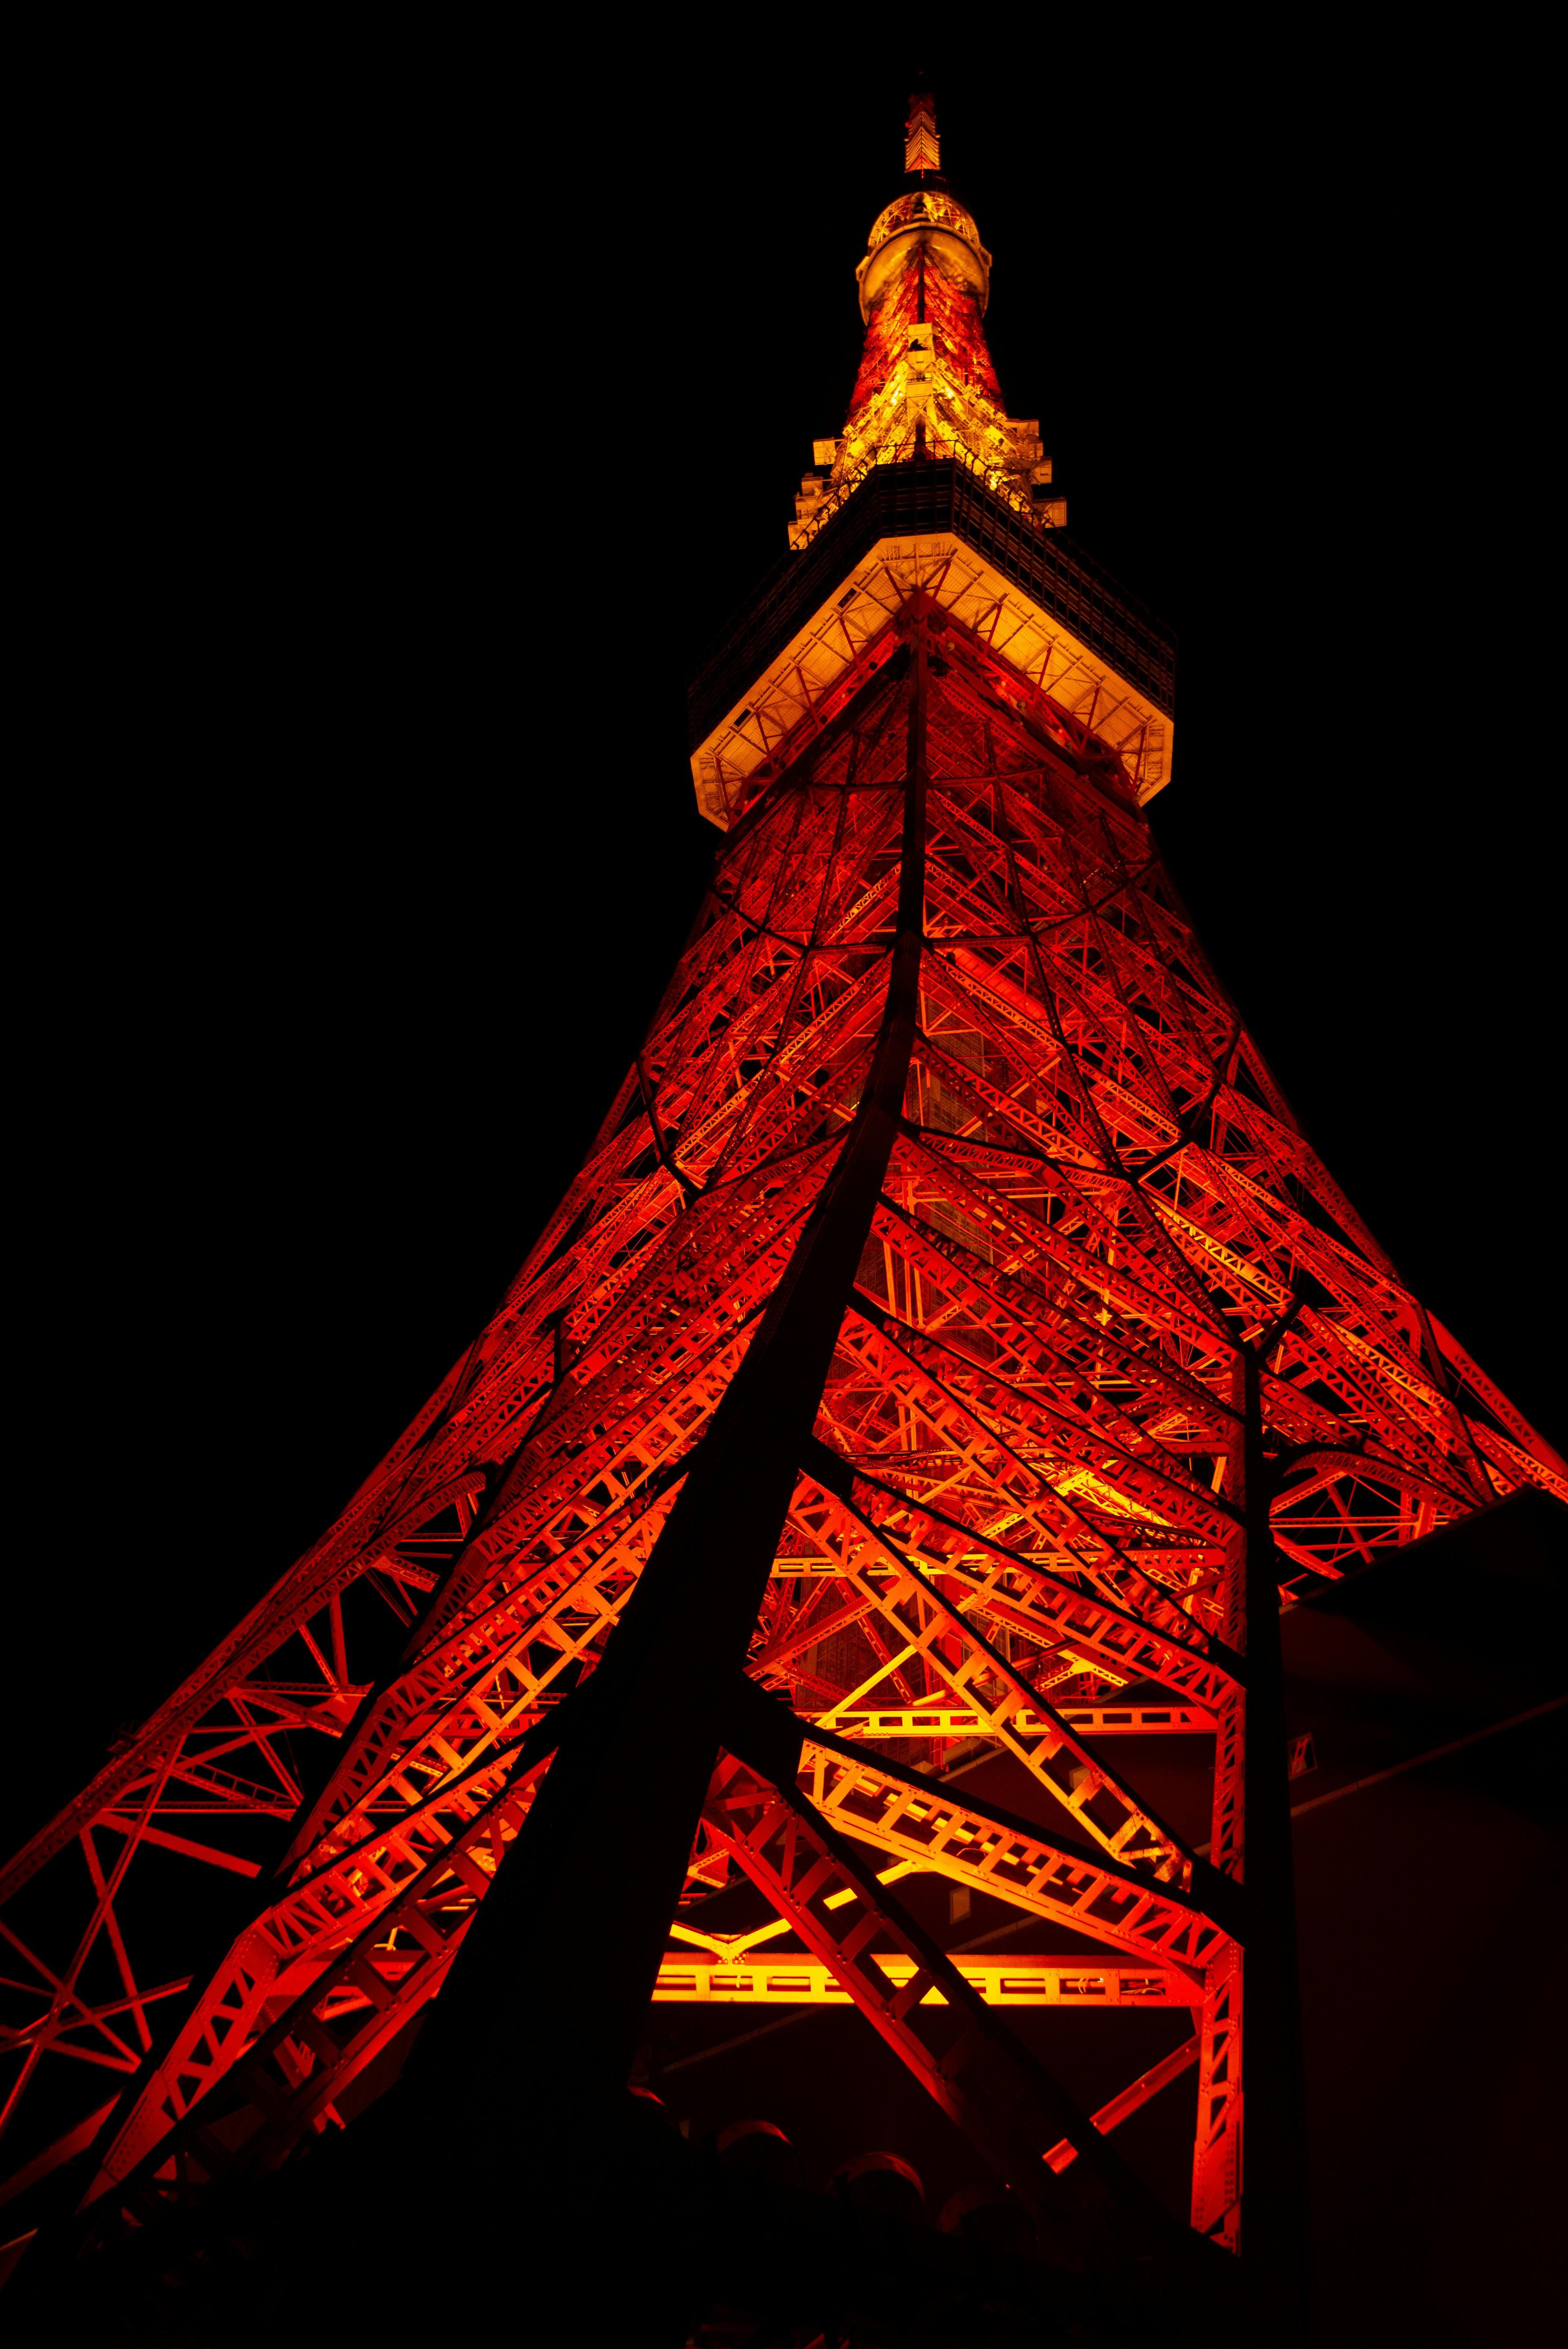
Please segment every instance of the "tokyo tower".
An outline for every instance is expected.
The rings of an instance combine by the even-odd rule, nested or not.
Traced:
[[[594,2161],[631,2209],[650,2342],[847,2344],[935,2340],[938,2306],[974,2321],[953,2339],[1305,2341],[1309,2258],[1292,1808],[1328,1745],[1292,1704],[1311,1625],[1338,1622],[1363,1580],[1446,1557],[1472,1522],[1568,1503],[1568,1467],[1408,1287],[1312,1147],[1193,932],[1144,813],[1172,776],[1173,641],[1071,541],[1037,421],[1007,414],[985,337],[992,256],[944,171],[933,98],[914,96],[902,178],[856,272],[865,347],[841,433],[814,443],[782,555],[691,687],[691,778],[720,846],[688,942],[582,1168],[490,1319],[333,1525],[4,1870],[7,2291],[100,2289],[153,2340],[219,2338],[248,2289],[282,2290],[237,2212],[313,2209],[311,2178],[361,2178],[356,2227],[384,2244],[413,2221],[362,2180],[459,2144],[494,2240],[500,2180],[531,2158],[531,2206],[557,2220]],[[895,2144],[816,2177],[776,2121],[682,2135],[676,2083],[648,2059],[666,2011],[718,2008],[761,2030],[789,2012],[850,2011],[939,2117],[965,2179],[937,2212]],[[1169,2048],[1088,2106],[1057,2075],[1051,2032],[1167,2016]],[[1180,2217],[1118,2141],[1124,2124],[1177,2096],[1195,2117]],[[1166,1800],[1167,1753],[1202,1780],[1200,1832]],[[424,2178],[446,2230],[458,2189]]]

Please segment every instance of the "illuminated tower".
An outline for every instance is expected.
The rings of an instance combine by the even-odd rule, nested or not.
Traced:
[[[913,100],[903,189],[876,221],[858,277],[866,345],[842,435],[817,443],[782,559],[691,689],[693,782],[724,842],[687,947],[583,1166],[491,1319],[331,1528],[5,1873],[18,2196],[42,2198],[65,2176],[100,2247],[289,2162],[376,2099],[442,1991],[408,2079],[438,2098],[437,2058],[479,2015],[549,2014],[538,2044],[499,2024],[486,2041],[485,2088],[531,2111],[621,2099],[654,2003],[852,2002],[1037,2227],[1037,2248],[1086,2309],[1228,2325],[1236,2275],[1263,2277],[1288,2340],[1303,2224],[1281,1605],[1533,1485],[1568,1499],[1565,1467],[1408,1290],[1310,1146],[1204,954],[1162,867],[1142,811],[1171,777],[1174,648],[1161,626],[1068,541],[1036,422],[1006,416],[984,338],[991,257],[943,175],[932,100]],[[1196,2016],[1171,2055],[1087,2116],[1008,2026],[1007,2007],[1140,2002]],[[1115,2144],[1117,2124],[1197,2068],[1191,2230],[1172,2224]],[[1180,1835],[1117,1756],[1160,1737],[1211,1741],[1210,1834]],[[1028,1926],[1001,1959],[949,1952],[902,1878],[1002,1902]],[[65,2078],[81,2092],[41,2130],[27,2116]],[[402,1651],[374,1661],[389,1609]]]

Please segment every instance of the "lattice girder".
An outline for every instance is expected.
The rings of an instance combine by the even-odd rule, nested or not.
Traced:
[[[1568,1495],[1561,1464],[1395,1276],[1307,1145],[1183,917],[1134,799],[1082,729],[975,626],[942,614],[930,693],[924,948],[904,1109],[754,1637],[749,1671],[815,1726],[853,1728],[870,1785],[907,1790],[897,1752],[1008,1751],[1068,1829],[1106,1847],[1099,1873],[1064,1846],[1010,1879],[995,1854],[1016,1829],[957,1804],[981,1858],[950,1835],[930,1867],[1163,1965],[1182,1934],[1219,1938],[1192,1971],[1207,2114],[1193,2174],[1202,2228],[1230,2226],[1236,2180],[1234,1936],[1176,1891],[1243,1873],[1240,1351],[1267,1343],[1259,1384],[1281,1578],[1337,1574],[1531,1482]],[[12,2112],[48,2059],[127,2076],[182,1999],[174,2044],[107,2127],[116,2177],[139,2171],[300,1998],[284,2103],[313,2127],[331,2100],[324,2030],[367,2060],[439,1978],[373,1939],[387,1907],[501,1795],[515,1753],[595,1671],[851,1133],[882,1015],[900,879],[909,661],[887,616],[857,647],[852,690],[795,740],[728,834],[686,953],[582,1172],[495,1316],[331,1530],[19,1858],[4,1888],[60,1883],[54,1938],[0,1917],[32,1990],[14,1994]],[[285,1873],[255,1882],[256,1919],[190,1992],[149,1972],[137,1954],[139,1853],[155,1848],[217,1884],[273,1866],[289,1820]],[[1196,1863],[1099,1746],[1140,1726],[1214,1738],[1214,1867]],[[817,1801],[895,1863],[915,1859],[915,1798],[854,1809],[841,1744],[826,1744]],[[354,1592],[380,1591],[404,1619],[405,1652],[393,1670],[362,1668]],[[303,1806],[279,1729],[340,1748],[325,1792]],[[1172,1920],[1164,1936],[1088,1920],[1099,1895]],[[225,1822],[251,1822],[254,1842],[225,1849]]]

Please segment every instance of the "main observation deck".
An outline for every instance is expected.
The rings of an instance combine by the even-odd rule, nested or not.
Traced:
[[[1057,531],[1043,532],[956,458],[874,464],[805,546],[783,557],[736,616],[688,688],[688,719],[693,772],[700,812],[724,829],[748,796],[750,780],[804,720],[826,712],[836,688],[912,585],[923,585],[1006,660],[1119,754],[1140,804],[1170,781],[1176,657],[1175,637],[1149,610]]]

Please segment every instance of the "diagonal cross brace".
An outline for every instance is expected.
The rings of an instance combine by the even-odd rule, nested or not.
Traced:
[[[1115,2299],[1171,2316],[1196,2299],[1222,2319],[1210,2337],[1223,2339],[1222,2313],[1231,2305],[1235,2271],[1226,2257],[1177,2224],[1137,2174],[878,1878],[857,1850],[789,1781],[726,1754],[715,1775],[703,1822],[818,1960],[827,1964],[861,2012],[1006,2184],[1029,2204],[1062,2264],[1088,2267]],[[916,1969],[902,1988],[891,1986],[869,1948],[873,1938],[890,1939]],[[847,1888],[858,1894],[858,1906],[843,1918],[827,1900]],[[924,2033],[950,2030],[956,2017],[958,2032],[940,2053]],[[921,2002],[933,1986],[941,1992],[948,2009],[923,2010]],[[736,1727],[749,1738],[754,1707]]]

